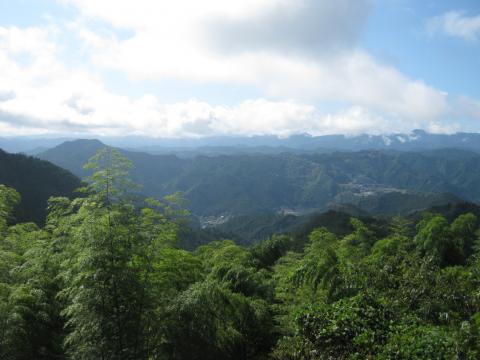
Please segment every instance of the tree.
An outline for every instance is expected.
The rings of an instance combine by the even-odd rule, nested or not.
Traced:
[[[470,212],[466,214],[461,214],[458,218],[454,220],[450,227],[453,236],[454,236],[456,244],[456,248],[460,251],[464,259],[468,258],[473,252],[473,248],[477,237],[476,235],[476,231],[478,227],[478,220],[476,216]]]
[[[85,167],[94,171],[88,181],[88,185],[84,190],[88,196],[74,204],[79,208],[70,215],[69,225],[75,224],[74,229],[68,229],[70,243],[66,248],[67,255],[62,264],[62,278],[65,286],[60,295],[68,303],[63,313],[67,320],[68,333],[65,343],[71,357],[75,359],[138,359],[147,358],[152,350],[149,339],[153,337],[151,323],[156,304],[152,295],[156,290],[150,286],[155,282],[158,252],[162,247],[174,242],[177,227],[167,218],[171,213],[169,206],[157,201],[149,201],[146,208],[139,213],[133,203],[136,188],[128,176],[132,164],[115,149],[105,148],[97,153]],[[164,212],[160,213],[158,208],[163,205]],[[55,211],[61,211],[61,205]]]
[[[446,219],[440,215],[435,215],[435,216],[424,218],[417,226],[417,234],[415,238],[420,250],[423,255],[431,256],[439,265],[443,266],[459,264],[464,261],[463,248],[464,246],[463,241],[454,235]],[[460,230],[461,219],[455,226],[454,228]]]
[[[325,293],[325,301],[330,302],[338,298],[344,289],[343,286],[342,273],[340,267],[340,263],[337,252],[338,241],[334,235],[324,228],[320,228],[313,231],[309,237],[310,242],[305,249],[304,258],[300,261],[292,279],[297,284],[307,284],[312,287],[315,294],[319,286]]]
[[[50,237],[47,232],[40,230],[34,223],[19,224],[8,226],[12,211],[20,198],[19,194],[14,190],[0,185],[0,221],[0,359],[62,359],[64,354],[61,348],[63,323],[60,317],[60,307],[55,297],[58,291],[58,287],[55,279],[58,272],[58,265],[52,257]]]
[[[278,259],[285,255],[288,250],[292,248],[292,240],[289,236],[285,235],[275,235],[270,238],[263,241],[257,245],[252,248],[252,252],[253,256],[257,259],[262,267],[267,268],[273,266]]]
[[[297,331],[293,339],[281,345],[275,352],[275,359],[310,360],[348,359],[364,359],[373,358],[386,342],[389,331],[389,327],[394,316],[387,306],[370,293],[363,293],[350,298],[342,299],[329,305],[324,304],[312,305],[299,311],[297,318]]]
[[[12,218],[14,208],[20,201],[20,196],[18,192],[13,189],[6,186],[0,183],[0,237],[6,229],[7,224]]]
[[[273,291],[267,270],[257,268],[257,262],[250,251],[237,245],[230,241],[212,243],[197,250],[197,258],[201,259],[204,271],[204,278],[188,287],[175,298],[167,309],[167,321],[164,325],[164,332],[162,349],[168,359],[251,359],[260,358],[268,353],[274,342],[273,325],[273,312],[269,305],[273,300]]]

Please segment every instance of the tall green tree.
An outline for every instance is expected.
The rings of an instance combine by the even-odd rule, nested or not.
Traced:
[[[0,237],[6,229],[8,222],[12,219],[14,207],[20,202],[20,196],[18,192],[13,189],[6,186],[0,183]]]
[[[150,338],[154,336],[151,332],[151,317],[155,309],[152,285],[157,274],[157,254],[160,248],[174,242],[177,227],[168,219],[169,211],[159,212],[160,202],[150,201],[147,208],[139,212],[134,205],[136,188],[128,176],[132,164],[116,150],[107,147],[96,154],[85,167],[93,171],[84,190],[88,195],[75,204],[78,208],[70,217],[69,224],[74,224],[74,228],[70,230],[70,243],[67,247],[68,254],[62,264],[62,276],[65,287],[60,294],[67,304],[63,313],[67,320],[68,333],[65,342],[69,355],[74,359],[145,359],[149,357],[151,350]],[[163,209],[170,209],[166,204]]]

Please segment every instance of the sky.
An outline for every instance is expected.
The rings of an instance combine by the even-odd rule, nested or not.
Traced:
[[[480,132],[480,0],[174,0],[0,0],[0,136],[49,135],[143,136],[165,138],[190,137],[273,135],[284,137],[296,134],[390,134],[422,129],[433,133]]]

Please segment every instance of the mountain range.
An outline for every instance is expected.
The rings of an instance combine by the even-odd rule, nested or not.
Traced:
[[[98,139],[107,145],[155,154],[174,154],[181,157],[194,157],[198,155],[225,155],[258,153],[275,154],[284,152],[295,153],[301,153],[341,151],[380,150],[417,151],[445,148],[454,148],[480,152],[480,134],[474,133],[438,134],[428,133],[422,130],[415,130],[408,134],[372,135],[365,134],[353,136],[337,135],[312,136],[307,134],[295,135],[285,138],[274,136],[235,137],[231,136],[195,138],[148,138],[132,136],[128,137],[99,137]],[[67,141],[75,139],[69,138],[13,137],[0,138],[0,148],[10,152],[23,152],[27,154],[34,155]]]
[[[142,191],[145,195],[159,197],[178,191],[183,192],[191,211],[205,222],[204,226],[238,215],[279,213],[296,215],[326,210],[332,206],[340,204],[348,204],[372,214],[403,214],[438,205],[465,200],[476,202],[480,200],[480,154],[471,151],[456,149],[441,149],[411,152],[368,150],[353,152],[338,152],[303,154],[292,153],[270,154],[245,154],[210,156],[198,156],[194,158],[181,158],[174,155],[155,155],[139,151],[121,150],[134,164],[133,179],[143,186]],[[106,145],[97,140],[77,140],[63,143],[38,155],[42,159],[49,161],[70,171],[81,178],[88,174],[81,168],[94,153]]]
[[[249,243],[266,238],[275,233],[298,233],[302,228],[317,225],[346,229],[351,215],[365,219],[381,216],[404,215],[415,216],[425,209],[433,209],[442,213],[467,201],[480,202],[480,154],[474,151],[455,148],[430,149],[403,151],[389,149],[348,151],[291,151],[286,148],[281,153],[267,146],[268,151],[259,152],[257,147],[252,147],[247,151],[230,151],[223,155],[213,150],[207,155],[192,155],[201,148],[192,148],[189,156],[170,154],[158,154],[129,149],[118,149],[134,163],[133,179],[142,185],[142,195],[159,197],[178,191],[183,193],[194,216],[188,229],[181,234],[181,245],[192,249],[215,238],[228,237],[242,243]],[[48,149],[37,148],[41,152],[34,157],[0,151],[0,183],[16,188],[22,194],[22,202],[16,213],[17,220],[43,223],[46,211],[47,199],[51,196],[71,196],[81,184],[80,179],[88,175],[83,166],[91,156],[107,145],[98,140],[73,140],[62,142]],[[469,204],[476,210],[478,205]],[[340,220],[341,226],[334,225]]]

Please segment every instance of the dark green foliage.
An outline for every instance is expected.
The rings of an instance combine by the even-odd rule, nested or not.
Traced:
[[[426,214],[424,219],[417,225],[418,233],[416,237],[416,241],[420,249],[424,254],[428,254],[438,261],[442,265],[455,265],[464,263],[467,257],[472,253],[474,244],[476,237],[476,231],[478,224],[477,216],[470,214],[460,215],[450,226],[448,222],[443,216]]]
[[[354,231],[354,227],[351,221],[351,217],[348,213],[333,211],[329,211],[324,213],[313,215],[305,224],[298,227],[293,233],[296,250],[302,250],[308,240],[309,236],[313,230],[323,227],[334,234],[340,236],[344,236]],[[368,225],[371,229],[375,231],[378,237],[386,236],[388,233],[388,224],[386,221],[365,216],[358,218],[363,222]]]
[[[378,360],[412,360],[435,359],[441,360],[458,359],[476,359],[471,354],[465,353],[460,349],[456,334],[446,327],[413,325],[414,326],[402,326],[396,329],[390,337],[384,349],[378,356]]]
[[[476,204],[468,202],[454,202],[456,203],[451,203],[440,206],[435,206],[426,210],[430,213],[442,215],[450,222],[454,221],[457,217],[463,214],[471,213],[479,218],[480,216],[480,206]],[[417,222],[421,220],[423,215],[425,211],[421,211],[412,214],[407,217],[412,220]]]
[[[473,252],[473,248],[477,237],[476,235],[476,231],[478,227],[478,218],[474,214],[468,213],[459,216],[451,225],[451,230],[453,238],[456,239],[457,246],[459,249],[459,251],[464,258],[468,258]]]
[[[306,309],[300,313],[297,320],[299,329],[298,335],[303,342],[302,347],[303,357],[314,359],[346,359],[350,358],[364,359],[372,356],[385,344],[389,331],[389,327],[394,316],[391,310],[367,293],[340,300],[328,306],[323,306]]]
[[[58,270],[56,262],[50,259],[51,251],[51,242],[47,233],[39,229],[35,224],[28,223],[1,229],[0,234],[0,359],[62,359],[63,322],[60,316],[60,307],[56,297],[59,290],[59,285],[55,280],[55,276]],[[0,198],[0,223],[5,224],[10,215],[13,205],[20,198],[14,190],[4,187],[0,187],[2,191]]]
[[[15,190],[4,185],[0,183],[0,233],[4,232],[9,222],[13,221],[12,220],[13,211],[20,201],[20,195]]]
[[[336,197],[336,201],[345,204],[351,205],[360,210],[368,214],[388,216],[399,214],[404,215],[419,209],[424,209],[447,204],[454,204],[462,201],[459,197],[449,193],[411,192],[392,191],[368,196],[364,196],[353,193],[340,194]]]
[[[418,225],[415,238],[410,236],[410,223],[397,218],[392,220],[390,236],[380,239],[357,219],[351,222],[355,229],[352,233],[339,239],[324,229],[313,231],[302,257],[289,263],[291,283],[296,284],[290,291],[295,291],[295,295],[287,296],[277,289],[277,296],[286,312],[298,314],[286,319],[286,334],[278,343],[272,354],[275,359],[474,359],[479,357],[478,312],[480,308],[480,298],[477,290],[480,283],[477,255],[472,244],[476,241],[477,219],[473,214],[463,214],[451,223],[439,215],[426,215]],[[284,264],[280,267],[279,259],[278,271],[285,276]]]
[[[212,229],[222,232],[224,234],[228,234],[228,238],[234,240],[238,243],[247,245],[259,242],[270,237],[275,234],[292,234],[301,226],[312,217],[309,215],[298,216],[292,215],[268,214],[255,214],[253,215],[243,215],[234,217],[222,224],[216,226]]]
[[[272,324],[271,313],[267,302],[261,299],[249,298],[240,293],[234,292],[220,282],[207,280],[192,286],[178,297],[167,311],[166,336],[166,342],[163,347],[168,359],[246,359],[253,359],[262,354],[266,354],[272,345],[270,333]]]
[[[244,240],[240,242],[239,237],[233,237],[230,233],[226,233],[216,228],[200,228],[199,225],[188,223],[179,229],[178,238],[178,246],[186,250],[193,251],[198,248],[198,247],[220,239],[232,239],[239,243],[249,243],[249,241]]]
[[[273,266],[278,259],[285,255],[287,251],[291,249],[293,245],[293,239],[286,235],[275,235],[270,238],[265,240],[257,245],[253,246],[252,251],[253,256],[259,261],[261,267],[266,268]]]
[[[131,202],[131,191],[136,189],[127,176],[131,163],[112,148],[105,148],[97,153],[85,167],[95,170],[86,189],[89,196],[78,202],[79,210],[71,216],[71,221],[77,225],[70,235],[71,241],[66,250],[67,257],[63,260],[60,275],[65,285],[59,295],[67,304],[62,313],[67,320],[66,326],[68,333],[64,342],[71,358],[78,359],[135,359],[148,358],[154,351],[149,339],[157,337],[155,324],[151,323],[152,317],[161,302],[156,285],[160,282],[158,269],[162,264],[162,249],[175,243],[177,228],[175,221],[181,213],[174,209],[174,197],[165,198],[163,202],[147,198],[147,205],[139,214]]]
[[[18,154],[8,154],[0,149],[0,183],[16,189],[21,195],[21,201],[15,211],[12,215],[20,222],[27,221],[33,221],[39,224],[43,224],[45,220],[47,203],[48,198],[52,196],[63,196],[70,197],[74,194],[75,190],[81,186],[80,180],[69,172],[58,167],[48,162]]]

